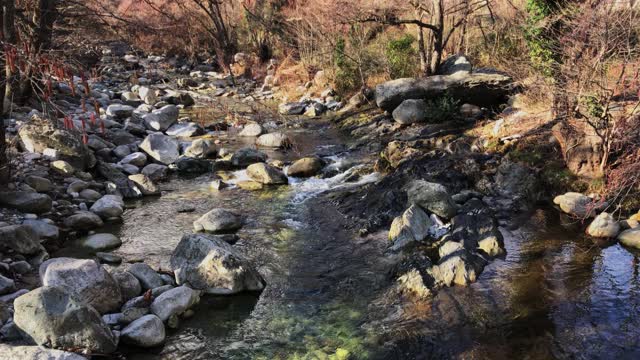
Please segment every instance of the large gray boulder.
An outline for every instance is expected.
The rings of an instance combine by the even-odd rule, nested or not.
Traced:
[[[28,293],[16,299],[14,303],[15,310],[14,321],[16,325],[39,345],[44,345],[56,348],[86,349],[92,352],[109,354],[116,350],[116,340],[111,331],[94,308],[78,298],[63,287],[53,286],[44,286]]]
[[[148,177],[153,181],[160,181],[165,180],[168,176],[168,167],[164,165],[158,164],[149,164],[142,169],[141,173]]]
[[[200,299],[200,291],[184,286],[180,286],[163,293],[155,299],[151,305],[150,311],[164,322],[168,321],[171,317],[180,315],[190,308],[198,303]]]
[[[395,218],[392,223],[389,233],[389,239],[392,243],[392,250],[398,250],[415,242],[420,242],[426,239],[429,235],[429,228],[434,225],[428,214],[417,205],[412,205],[400,216]]]
[[[57,239],[59,236],[59,228],[56,226],[42,220],[31,219],[23,220],[23,225],[24,225],[32,229],[40,238],[49,239]]]
[[[190,234],[183,237],[171,256],[170,263],[175,275],[177,283],[212,294],[232,294],[244,291],[260,291],[265,287],[265,282],[251,264],[220,236],[197,234]]]
[[[242,227],[242,218],[236,214],[224,209],[213,209],[201,217],[193,223],[195,232],[225,233],[234,232]]]
[[[272,166],[265,163],[256,163],[247,167],[247,175],[253,180],[263,184],[269,185],[288,184],[288,179],[284,173],[278,169]]]
[[[201,126],[196,123],[192,122],[187,122],[183,123],[177,123],[173,125],[164,132],[168,135],[180,138],[188,138],[196,136],[203,135],[204,134],[204,130]]]
[[[113,278],[119,286],[122,297],[123,302],[126,302],[135,297],[139,296],[142,290],[140,282],[134,275],[127,271],[118,268],[110,272]]]
[[[40,243],[40,239],[38,235],[31,227],[24,225],[12,225],[0,227],[0,252],[4,252],[9,250],[14,251],[19,254],[28,255],[33,255],[41,252],[43,248]]]
[[[157,288],[164,285],[162,279],[159,274],[148,265],[144,263],[137,263],[130,265],[127,269],[127,271],[136,277],[139,281],[144,290]]]
[[[456,285],[465,286],[476,281],[483,270],[486,262],[483,258],[464,249],[460,249],[449,254],[441,258],[438,264],[433,266],[428,273],[434,278],[434,286],[451,286]]]
[[[424,100],[420,99],[407,99],[402,102],[392,113],[392,117],[397,123],[405,125],[416,123],[425,122],[427,119],[429,109],[427,104]]]
[[[278,132],[270,133],[261,135],[257,138],[256,143],[259,146],[273,148],[283,148],[288,147],[292,144],[290,139],[286,134]]]
[[[98,215],[103,219],[116,218],[121,217],[124,211],[124,203],[123,199],[119,196],[115,195],[105,195],[102,197],[91,206],[90,211]]]
[[[21,346],[0,344],[0,359],[31,360],[86,360],[85,357],[75,353],[52,349],[49,349],[37,346]]]
[[[278,110],[280,114],[285,115],[300,115],[304,113],[306,109],[307,105],[305,102],[291,102],[289,103],[284,103],[279,105]]]
[[[119,104],[112,104],[107,107],[106,112],[107,115],[117,119],[125,119],[133,114],[134,109],[135,108],[129,105]]]
[[[141,317],[138,319],[132,322],[122,330],[120,338],[124,343],[146,348],[158,346],[164,342],[166,336],[165,327],[162,321],[158,316],[149,314]]]
[[[450,75],[465,76],[471,73],[472,69],[472,65],[466,57],[462,55],[452,55],[445,59],[439,66],[437,71],[439,75]]]
[[[140,148],[157,161],[167,165],[174,163],[178,158],[180,154],[179,149],[180,148],[178,140],[160,133],[154,133],[147,136],[140,146]]]
[[[507,76],[499,74],[477,73],[470,73],[463,76],[455,75],[439,75],[416,79],[412,78],[404,78],[387,81],[376,86],[375,94],[378,107],[391,112],[403,102],[408,99],[431,99],[446,95],[463,103],[469,103],[481,106],[492,106],[506,102],[508,95],[514,91],[514,85],[512,79]]]
[[[422,180],[414,180],[409,185],[407,191],[408,200],[410,204],[415,204],[443,218],[450,219],[457,213],[457,207],[455,203],[452,199],[447,190],[442,184],[432,183]]]
[[[94,154],[88,147],[83,144],[82,139],[78,132],[74,132],[64,129],[56,129],[49,121],[33,118],[34,122],[22,126],[19,131],[20,140],[26,149],[31,152],[43,153],[47,149],[54,149],[56,152],[57,159],[66,161],[74,167],[81,170],[93,167],[96,162]]]
[[[184,155],[188,157],[197,158],[208,158],[216,155],[217,149],[213,140],[209,139],[195,139],[184,151]]]
[[[112,312],[118,310],[122,299],[119,286],[112,277],[100,264],[93,260],[86,260],[67,258],[55,258],[46,261],[41,265],[39,271],[43,286],[59,286],[68,288],[76,294],[78,298],[95,308],[98,312],[103,313]]]
[[[256,137],[261,135],[263,131],[263,129],[261,125],[257,123],[249,123],[244,126],[242,131],[238,134],[238,136],[245,137]]]
[[[254,149],[248,148],[240,149],[233,154],[231,158],[232,165],[236,167],[246,167],[252,164],[261,162],[265,162],[267,159],[267,155],[260,151]]]
[[[0,205],[15,209],[23,212],[40,214],[41,213],[45,213],[51,210],[52,206],[52,199],[47,195],[33,192],[17,191],[12,191],[8,192],[0,192]]]
[[[145,126],[151,130],[160,131],[165,131],[178,120],[179,113],[179,109],[174,105],[167,105],[159,109],[153,111],[149,114],[142,116]]]
[[[287,170],[287,175],[294,177],[308,177],[317,175],[321,171],[325,164],[323,160],[317,157],[305,157],[294,162]]]

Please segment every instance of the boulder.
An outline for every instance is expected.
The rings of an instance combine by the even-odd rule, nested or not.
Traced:
[[[149,164],[142,169],[141,172],[143,174],[153,181],[160,181],[165,180],[168,176],[168,167],[164,165],[156,164]]]
[[[139,97],[145,104],[152,105],[158,102],[158,99],[156,95],[155,90],[144,86],[142,86],[138,88],[138,93]]]
[[[127,271],[136,277],[139,281],[143,289],[153,289],[164,285],[164,284],[159,274],[148,265],[144,263],[137,263],[130,265],[127,269]]]
[[[443,218],[448,219],[452,218],[457,212],[457,207],[455,203],[444,186],[436,183],[432,183],[422,180],[414,180],[409,185],[407,191],[407,196],[410,204],[415,204]]]
[[[307,105],[305,102],[293,102],[289,103],[284,103],[279,105],[278,109],[280,114],[285,115],[300,115],[304,113]]]
[[[617,238],[621,244],[630,247],[637,249],[640,249],[640,228],[635,228],[633,229],[625,230],[619,234]]]
[[[449,96],[458,101],[488,107],[506,102],[508,95],[514,91],[515,87],[511,78],[500,74],[478,73],[469,73],[462,76],[458,73],[454,75],[439,75],[416,79],[412,78],[401,78],[382,83],[376,86],[375,96],[378,107],[391,112],[403,102],[408,99],[430,99],[445,95]]]
[[[160,190],[158,188],[149,177],[143,174],[136,174],[131,176],[130,174],[129,179],[135,183],[137,187],[142,193],[144,195],[156,195],[160,194]]]
[[[476,281],[487,262],[482,258],[464,249],[453,252],[440,259],[439,263],[431,268],[429,272],[433,278],[435,286],[447,286],[458,285],[465,286]]]
[[[139,96],[136,93],[129,91],[122,93],[121,98],[122,102],[127,105],[133,106],[137,106],[136,107],[140,105],[142,101]]]
[[[316,117],[320,116],[326,112],[327,111],[327,107],[323,104],[319,102],[314,102],[309,105],[306,108],[304,115],[308,117]]]
[[[91,352],[108,354],[116,351],[116,340],[111,331],[94,308],[72,294],[66,288],[55,286],[43,286],[28,293],[16,299],[14,303],[15,311],[14,321],[19,328],[31,338],[36,344],[55,348],[78,349],[86,349]]]
[[[121,217],[124,211],[124,202],[121,196],[114,195],[105,195],[97,201],[91,206],[90,211],[98,215],[103,219],[116,218]]]
[[[266,185],[279,184],[288,184],[288,179],[284,173],[276,168],[272,166],[265,163],[256,163],[247,167],[247,175],[253,180]]]
[[[595,217],[587,229],[587,234],[593,237],[602,238],[615,238],[619,233],[621,229],[620,223],[610,214],[606,212],[602,212],[602,213]]]
[[[602,139],[597,135],[596,131],[583,120],[577,121],[562,121],[557,123],[552,129],[553,137],[558,140],[566,166],[574,174],[578,176],[590,179],[598,179],[603,177],[604,175],[600,166],[603,157],[602,146]]]
[[[180,286],[165,292],[156,298],[151,305],[150,311],[157,316],[161,321],[165,322],[174,316],[178,316],[184,313],[184,312],[198,303],[200,299],[200,291],[184,286]]]
[[[234,232],[241,228],[243,224],[241,217],[231,212],[224,209],[213,209],[201,217],[193,223],[194,227],[194,231],[199,232],[224,233]]]
[[[472,65],[466,57],[462,55],[451,55],[444,60],[437,69],[437,73],[441,75],[452,75],[465,76],[470,74],[472,70]]]
[[[113,278],[119,286],[123,302],[127,302],[131,299],[140,295],[142,291],[142,288],[139,280],[131,273],[127,271],[120,269],[116,269],[111,272]]]
[[[43,248],[40,243],[40,239],[37,233],[30,227],[26,225],[12,225],[0,227],[0,252],[10,251],[14,251],[19,254],[28,255],[34,255],[41,252]]]
[[[36,233],[40,238],[49,239],[57,239],[59,236],[59,231],[58,227],[42,220],[27,219],[23,221],[23,225],[28,227]]]
[[[39,193],[20,191],[11,191],[9,192],[0,192],[0,205],[15,209],[27,213],[35,213],[37,214],[49,212],[52,207],[52,200],[48,195]]]
[[[160,133],[154,133],[147,136],[140,146],[140,148],[157,161],[162,163],[168,165],[176,161],[180,154],[179,151],[179,144],[178,140]]]
[[[291,146],[291,140],[286,136],[288,135],[278,132],[274,133],[270,133],[262,135],[257,138],[256,143],[258,146],[274,148],[285,148]]]
[[[145,315],[132,322],[122,330],[120,338],[123,343],[134,345],[140,347],[146,348],[158,346],[164,342],[166,334],[164,325],[161,319],[155,315]]]
[[[75,169],[71,164],[66,161],[62,160],[56,160],[51,163],[51,168],[61,175],[70,176],[74,174],[76,170]]]
[[[418,205],[411,205],[403,214],[402,216],[397,217],[393,220],[389,234],[389,239],[392,243],[392,250],[398,250],[416,241],[420,242],[426,239],[429,235],[429,228],[434,225],[428,215]]]
[[[142,196],[141,190],[139,190],[134,182],[128,179],[127,175],[124,174],[117,165],[103,162],[99,162],[97,166],[98,173],[105,178],[116,185],[116,188],[119,194],[120,194],[125,198],[138,198]]]
[[[112,104],[107,107],[106,112],[107,115],[117,119],[125,119],[132,116],[133,112],[135,108],[129,105],[119,104]]]
[[[287,175],[294,177],[309,177],[317,175],[321,171],[325,164],[323,160],[317,157],[307,157],[298,160],[293,163],[287,170]]]
[[[498,227],[496,220],[489,213],[487,208],[477,211],[469,212],[455,216],[451,221],[451,227],[450,240],[461,243],[465,249],[471,253],[478,253],[480,249],[487,255],[491,257],[501,256],[505,254],[504,245],[504,238]]]
[[[565,194],[554,197],[554,204],[558,205],[563,212],[577,217],[584,218],[596,216],[597,211],[604,209],[607,205],[606,203],[598,201],[582,194],[573,192],[569,192]]]
[[[254,149],[248,148],[244,148],[237,151],[232,155],[231,160],[233,166],[243,168],[255,163],[265,162],[267,159],[267,155],[260,151]]]
[[[245,125],[243,129],[238,135],[242,137],[255,137],[260,136],[263,132],[262,126],[260,124],[256,123],[249,123]]]
[[[79,133],[63,129],[56,129],[49,121],[41,120],[22,126],[19,131],[20,140],[26,149],[31,152],[43,153],[47,149],[54,149],[57,155],[57,159],[66,161],[76,168],[83,170],[93,167],[96,161],[92,151],[82,143],[82,138]]]
[[[119,164],[129,164],[133,165],[137,167],[144,167],[147,162],[147,157],[144,153],[140,152],[135,152],[126,156],[120,160]]]
[[[118,310],[121,304],[122,298],[119,287],[115,281],[111,276],[100,264],[93,260],[86,260],[67,258],[55,258],[46,261],[40,265],[39,272],[43,286],[56,286],[65,287],[72,290],[77,296],[81,300],[92,306],[96,310],[101,313],[106,313]]]
[[[205,173],[210,172],[214,169],[215,164],[213,161],[206,159],[201,159],[190,157],[180,157],[175,163],[175,170],[180,174],[201,174]]]
[[[89,235],[80,241],[81,246],[90,249],[94,251],[101,251],[110,250],[119,247],[122,243],[120,239],[113,234],[105,233],[99,233],[97,234]]]
[[[52,190],[52,184],[50,180],[48,179],[36,176],[30,175],[25,178],[25,183],[34,189],[35,191],[40,192],[48,192]]]
[[[170,262],[178,284],[187,286],[213,294],[232,294],[244,291],[261,291],[265,285],[264,280],[248,261],[220,236],[199,234],[184,235],[172,254]]]
[[[87,360],[84,356],[75,353],[35,346],[21,346],[0,344],[0,359],[40,360]]]
[[[184,151],[184,155],[188,157],[197,158],[207,158],[214,157],[217,151],[214,141],[210,139],[195,139]]]
[[[427,103],[421,99],[407,99],[402,102],[398,107],[393,110],[392,115],[393,118],[397,123],[405,125],[416,123],[425,122],[427,118],[429,110]]]
[[[158,131],[165,131],[178,120],[179,114],[179,109],[174,105],[167,105],[159,109],[153,111],[149,114],[147,114],[142,117],[145,125],[148,129]]]
[[[185,123],[178,123],[173,125],[164,132],[168,135],[180,138],[188,138],[202,135],[205,133],[203,128],[199,125],[193,122],[187,122]]]
[[[16,289],[14,280],[7,278],[4,276],[0,275],[0,295],[5,295],[11,293],[13,293]]]
[[[101,218],[97,215],[91,212],[87,211],[79,211],[65,219],[64,222],[65,227],[75,230],[80,231],[89,231],[98,228],[102,227],[104,224]]]

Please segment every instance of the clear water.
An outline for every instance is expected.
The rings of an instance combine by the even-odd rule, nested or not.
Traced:
[[[487,266],[477,282],[466,288],[458,287],[441,290],[431,301],[415,301],[397,294],[391,272],[395,260],[383,253],[387,244],[384,232],[361,238],[348,229],[348,221],[338,214],[330,202],[320,200],[321,193],[376,180],[376,175],[362,176],[349,184],[348,170],[328,179],[294,180],[291,185],[258,192],[229,189],[218,192],[208,188],[210,175],[189,179],[176,179],[164,185],[163,197],[139,201],[134,209],[126,211],[124,223],[117,231],[124,245],[115,252],[130,260],[141,260],[166,270],[170,254],[184,233],[190,232],[193,220],[214,207],[225,207],[241,213],[248,221],[239,234],[241,239],[235,246],[254,263],[269,284],[262,294],[244,294],[228,297],[206,297],[197,308],[195,317],[182,321],[178,330],[171,332],[165,347],[150,350],[126,349],[125,356],[134,359],[542,359],[640,359],[640,265],[637,254],[617,245],[596,244],[581,235],[580,226],[562,224],[555,209],[541,210],[522,220],[517,230],[503,229],[508,256]],[[319,127],[294,134],[304,146],[293,153],[271,155],[283,158],[294,158],[329,149],[336,152],[333,161],[358,165],[363,159],[339,151],[342,138]],[[194,213],[177,213],[185,205],[196,207]]]

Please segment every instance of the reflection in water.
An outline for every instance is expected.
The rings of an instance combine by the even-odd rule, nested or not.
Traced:
[[[582,236],[576,228],[546,219],[559,217],[554,210],[539,212],[518,230],[503,229],[508,256],[488,266],[477,282],[466,288],[458,287],[441,290],[430,302],[415,302],[397,295],[389,274],[393,261],[384,255],[386,241],[383,234],[374,234],[367,238],[356,238],[331,204],[311,195],[340,186],[350,177],[341,175],[327,180],[293,181],[292,185],[261,192],[249,192],[233,189],[217,192],[209,189],[210,174],[193,179],[178,179],[164,185],[163,197],[134,203],[118,232],[124,244],[115,252],[130,260],[140,259],[167,270],[169,256],[183,234],[190,231],[193,220],[215,207],[229,208],[242,214],[247,221],[239,233],[241,239],[235,246],[253,262],[269,284],[259,298],[251,294],[228,297],[208,297],[199,305],[193,318],[184,320],[177,331],[171,333],[165,347],[144,353],[131,349],[128,357],[136,359],[412,359],[463,358],[467,359],[636,358],[640,357],[640,287],[638,256],[617,245],[601,248]],[[341,151],[336,137],[320,131],[296,132],[300,146],[297,153],[271,155],[291,159],[314,153],[317,149]],[[341,153],[333,161],[354,164]],[[186,204],[196,209],[191,213],[178,213]]]

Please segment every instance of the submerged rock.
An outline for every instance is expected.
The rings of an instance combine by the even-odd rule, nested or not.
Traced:
[[[81,241],[81,245],[94,251],[100,251],[113,249],[119,247],[122,243],[120,239],[114,235],[109,233],[98,233],[86,237]]]
[[[205,214],[193,223],[195,232],[204,232],[219,233],[234,232],[242,227],[242,218],[236,214],[224,209],[214,209]]]
[[[187,285],[195,289],[202,290],[207,293],[216,294],[232,294],[244,291],[261,291],[265,285],[264,280],[251,264],[220,236],[196,234],[190,234],[183,237],[171,256],[170,262],[178,284]]]
[[[14,321],[19,328],[34,340],[35,344],[59,348],[87,349],[92,352],[109,354],[116,350],[116,340],[111,331],[94,308],[67,291],[65,288],[56,286],[43,286],[24,295],[14,301],[15,313]]]

